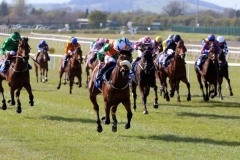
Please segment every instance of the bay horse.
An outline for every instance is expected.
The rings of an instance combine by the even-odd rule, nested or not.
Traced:
[[[46,48],[43,48],[40,52],[38,57],[35,63],[34,62],[36,77],[38,83],[38,69],[40,72],[40,82],[43,82],[44,83],[48,81],[48,65],[47,52]]]
[[[218,53],[217,49],[213,46],[212,45],[209,51],[207,59],[205,61],[202,66],[202,70],[200,73],[196,67],[196,65],[194,65],[194,67],[200,87],[200,89],[202,92],[203,100],[205,101],[209,101],[209,97],[214,98],[217,94],[217,86],[219,83],[219,79],[218,60]],[[205,86],[205,90],[206,94],[205,95],[202,82],[202,80]],[[221,90],[219,90],[219,94],[221,94]]]
[[[87,88],[90,80],[90,70],[93,71],[94,69],[98,64],[98,60],[96,59],[91,65],[90,60],[94,55],[94,54],[98,54],[95,52],[90,52],[85,58],[85,65],[84,65],[87,78],[86,76],[86,86]]]
[[[80,47],[77,47],[73,52],[73,53],[68,61],[67,66],[64,68],[62,67],[63,59],[60,61],[59,70],[59,83],[57,87],[57,89],[60,89],[61,85],[61,81],[63,73],[65,72],[67,76],[67,80],[69,80],[69,84],[70,88],[69,93],[72,94],[72,89],[74,82],[74,78],[77,77],[78,79],[78,87],[80,88],[82,85],[82,70],[81,66],[82,60],[82,51]],[[66,79],[64,83],[66,84]]]
[[[179,87],[180,81],[181,81],[186,84],[188,90],[187,99],[189,102],[191,99],[190,88],[190,84],[188,81],[186,73],[185,60],[184,61],[185,55],[187,50],[184,44],[184,41],[181,40],[177,43],[174,55],[169,64],[166,70],[164,69],[162,65],[159,65],[159,77],[162,88],[162,90],[167,101],[170,101],[167,89],[167,84],[166,80],[168,76],[170,86],[171,88],[170,93],[170,95],[171,99],[174,95],[175,90],[177,93],[177,102],[181,102],[180,97],[179,91]]]
[[[219,91],[221,91],[221,87],[223,80],[223,76],[227,81],[230,93],[230,96],[233,96],[233,94],[230,82],[228,68],[228,63],[225,56],[223,52],[220,54],[219,55],[219,64],[222,64],[219,67],[219,80],[218,91],[220,99],[223,100],[222,92]]]
[[[145,50],[143,53],[143,55],[139,61],[136,65],[136,69],[134,69],[134,78],[131,79],[131,86],[134,103],[134,107],[133,105],[134,110],[136,110],[136,102],[137,96],[136,91],[137,85],[139,89],[141,94],[143,106],[144,106],[143,110],[143,114],[148,114],[147,106],[146,104],[147,100],[147,96],[148,96],[150,91],[150,87],[154,88],[155,95],[154,108],[158,108],[158,100],[157,89],[155,73],[155,66],[153,60],[152,52],[149,50]]]
[[[110,125],[110,111],[111,113],[113,122],[112,131],[115,132],[117,131],[117,122],[116,113],[118,105],[121,103],[123,104],[127,112],[127,124],[125,124],[125,129],[129,129],[130,128],[130,124],[132,117],[131,105],[130,101],[130,97],[129,80],[128,76],[131,68],[131,64],[130,61],[132,56],[130,51],[120,51],[118,59],[116,65],[112,71],[108,72],[108,78],[104,78],[104,80],[102,83],[102,88],[101,90],[97,88],[94,81],[97,74],[99,70],[100,65],[96,66],[91,77],[88,88],[89,92],[89,97],[93,105],[93,108],[96,114],[97,124],[97,131],[101,133],[103,129],[101,123],[99,112],[99,106],[97,102],[97,95],[101,93],[102,93],[104,101],[105,111],[105,117],[102,118],[103,123],[108,125],[109,123]]]
[[[10,88],[10,90],[11,100],[7,101],[9,102],[11,106],[16,104],[15,103],[14,94],[16,89],[17,108],[16,111],[17,113],[21,113],[22,111],[20,99],[20,93],[22,88],[24,87],[27,91],[29,95],[29,102],[30,106],[34,106],[34,100],[33,102],[34,97],[32,93],[32,88],[31,88],[29,71],[28,64],[29,55],[30,51],[30,47],[28,43],[28,39],[27,37],[23,37],[20,41],[19,43],[18,50],[15,57],[11,57],[15,59],[12,61],[5,77],[1,76],[0,77],[0,91],[2,94],[2,109],[6,111],[7,108],[4,95],[4,91],[2,86],[2,82],[5,78]]]

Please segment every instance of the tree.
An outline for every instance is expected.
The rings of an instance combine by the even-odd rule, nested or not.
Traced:
[[[102,24],[102,26],[105,26],[107,21],[107,14],[105,12],[97,11],[99,10],[95,10],[91,12],[90,13],[88,16],[89,23],[94,27],[99,28],[100,28],[100,24]]]
[[[0,17],[4,17],[8,15],[9,13],[9,9],[8,4],[4,1],[6,0],[3,0],[0,4]]]
[[[165,9],[163,9],[168,16],[174,16],[183,15],[184,10],[186,10],[186,6],[184,2],[176,1],[170,1],[168,5],[163,8]]]

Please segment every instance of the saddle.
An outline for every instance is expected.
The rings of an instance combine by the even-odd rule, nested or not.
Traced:
[[[94,81],[95,85],[98,89],[102,89],[102,83],[104,80],[109,81],[111,76],[111,74],[115,66],[114,64],[113,66],[112,66],[105,71],[102,76],[102,77],[97,80],[98,75],[100,71],[99,69],[96,75],[95,74]]]

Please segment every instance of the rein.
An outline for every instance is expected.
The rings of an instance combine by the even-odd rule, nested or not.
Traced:
[[[23,70],[19,71],[13,68],[11,64],[10,67],[14,72],[21,73],[19,72],[24,72],[28,69],[28,65],[25,66],[27,67]],[[12,57],[24,59],[23,60],[25,63],[25,59],[21,56],[14,56]]]

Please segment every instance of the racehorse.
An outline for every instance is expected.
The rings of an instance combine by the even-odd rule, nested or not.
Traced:
[[[134,77],[131,80],[131,85],[132,93],[134,101],[134,110],[136,110],[136,100],[137,96],[136,92],[137,84],[140,91],[142,98],[142,102],[144,106],[143,113],[144,114],[148,114],[148,112],[146,104],[147,100],[147,96],[148,96],[150,91],[150,87],[152,87],[154,88],[155,96],[154,108],[158,108],[158,99],[156,82],[155,73],[155,66],[153,61],[152,52],[149,50],[145,50],[143,53],[143,55],[139,61],[140,62],[137,62],[134,73]]]
[[[89,70],[93,71],[94,69],[98,64],[98,60],[96,59],[91,65],[90,60],[94,55],[94,54],[98,54],[95,52],[90,52],[85,58],[85,67],[86,77],[87,75],[86,80],[86,86],[87,88],[90,80],[90,74]]]
[[[61,81],[63,73],[65,72],[67,75],[67,81],[68,79],[70,83],[69,84],[70,88],[69,93],[72,94],[72,89],[74,82],[74,77],[77,77],[78,79],[78,87],[80,88],[82,85],[82,70],[81,66],[82,60],[82,51],[80,47],[77,47],[73,52],[73,53],[68,61],[67,66],[64,68],[62,67],[63,59],[61,60],[59,68],[59,76],[60,80],[57,89],[60,89],[61,85]],[[65,85],[66,83],[66,79],[64,83]]]
[[[200,87],[204,101],[209,101],[209,97],[214,98],[217,94],[217,87],[219,78],[218,61],[218,54],[217,49],[213,46],[212,46],[209,51],[207,59],[205,61],[202,66],[202,70],[200,73],[196,67],[196,65],[194,65],[194,67],[197,77]],[[202,81],[204,82],[206,94],[204,92]],[[219,90],[219,94],[221,94],[221,90]]]
[[[29,71],[28,66],[28,62],[30,50],[30,47],[28,43],[28,39],[27,37],[23,37],[21,41],[19,43],[18,50],[15,57],[11,57],[15,59],[11,62],[10,67],[7,72],[6,77],[0,76],[0,91],[2,94],[2,109],[6,111],[7,108],[4,95],[4,91],[2,85],[2,80],[6,79],[10,89],[11,100],[7,101],[12,105],[15,105],[15,102],[14,95],[16,89],[17,108],[16,111],[17,113],[21,113],[22,111],[20,99],[20,92],[23,87],[26,89],[29,95],[29,99],[30,99],[29,103],[32,107],[34,104],[34,100],[33,102],[34,97],[32,93],[32,88],[31,88]]]
[[[231,96],[233,96],[232,88],[231,88],[229,76],[228,67],[228,61],[227,63],[226,58],[224,54],[225,53],[221,53],[219,56],[219,62],[221,65],[219,67],[219,82],[218,91],[221,91],[221,87],[223,80],[223,76],[227,81],[229,87],[230,95]],[[221,92],[219,92],[219,96],[221,100],[223,100],[223,96],[222,96]]]
[[[125,124],[125,129],[129,129],[132,116],[132,115],[130,99],[129,78],[128,80],[129,71],[131,68],[131,63],[129,62],[131,58],[131,52],[127,51],[120,51],[118,59],[116,65],[113,70],[108,72],[108,77],[103,79],[105,80],[102,82],[102,88],[101,90],[97,88],[94,81],[97,73],[99,70],[99,65],[94,68],[89,84],[88,91],[89,89],[89,97],[93,105],[93,108],[96,114],[97,122],[97,131],[101,133],[103,129],[101,123],[99,115],[99,106],[97,102],[97,95],[101,93],[103,94],[104,101],[105,107],[105,117],[102,118],[104,124],[110,124],[110,110],[111,112],[113,122],[112,131],[115,132],[117,131],[117,122],[116,113],[118,105],[121,103],[123,104],[127,112],[127,124]]]
[[[35,63],[34,62],[36,77],[38,83],[38,68],[40,72],[40,82],[44,82],[44,83],[48,81],[48,66],[47,51],[44,47],[40,52],[38,57]],[[45,79],[44,77],[45,75]]]
[[[169,97],[167,89],[167,84],[166,80],[168,76],[169,80],[169,83],[171,88],[170,93],[170,95],[171,99],[174,95],[175,89],[177,93],[177,101],[180,102],[179,87],[180,81],[181,81],[186,84],[188,91],[187,100],[190,101],[191,99],[190,88],[190,84],[187,79],[186,73],[185,60],[184,61],[185,54],[187,50],[184,44],[184,40],[183,42],[182,40],[177,43],[175,52],[173,57],[168,66],[166,70],[164,69],[162,65],[159,64],[159,76],[158,74],[161,83],[163,94],[164,92],[164,96],[168,102],[170,100]]]

